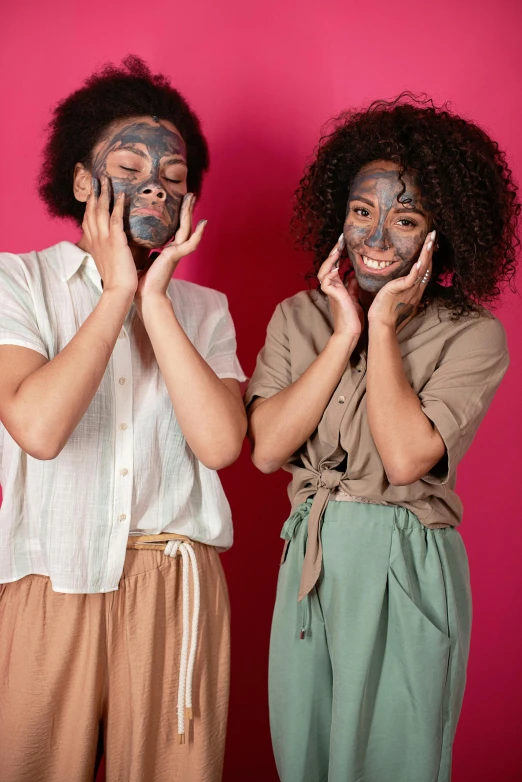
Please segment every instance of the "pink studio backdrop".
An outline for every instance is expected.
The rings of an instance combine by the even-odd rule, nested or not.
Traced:
[[[200,115],[210,144],[212,164],[197,214],[209,220],[203,245],[177,274],[227,293],[237,328],[240,360],[250,375],[275,303],[303,288],[307,258],[293,249],[288,230],[292,194],[325,120],[346,108],[407,90],[425,91],[439,101],[450,100],[457,111],[486,127],[506,150],[519,182],[522,178],[521,144],[522,6],[517,0],[450,0],[402,5],[378,0],[368,4],[327,0],[193,0],[189,3],[127,1],[72,3],[68,0],[21,0],[5,6],[0,18],[0,50],[2,186],[0,190],[1,250],[18,252],[42,248],[63,239],[77,240],[75,226],[49,219],[36,195],[40,153],[50,106],[79,85],[100,64],[135,52],[169,75]],[[467,692],[455,747],[454,782],[518,782],[522,779],[521,568],[522,514],[520,498],[522,345],[520,297],[509,295],[498,312],[508,331],[512,366],[459,473],[459,488],[465,504],[465,518],[461,530],[468,549],[474,593],[474,625]],[[275,782],[277,778],[270,747],[266,690],[266,660],[280,549],[279,531],[288,512],[285,473],[265,477],[252,468],[246,446],[240,460],[221,475],[235,515],[236,544],[224,557],[233,610],[232,685],[225,782]]]

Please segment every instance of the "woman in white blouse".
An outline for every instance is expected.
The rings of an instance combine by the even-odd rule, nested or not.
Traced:
[[[218,552],[232,545],[231,513],[216,471],[237,459],[247,426],[238,383],[245,379],[236,356],[235,332],[224,294],[171,277],[179,260],[197,247],[204,230],[204,221],[192,232],[192,213],[209,157],[196,115],[163,76],[153,76],[141,60],[129,57],[120,68],[108,66],[55,108],[45,155],[41,193],[52,213],[73,218],[84,227],[77,245],[65,241],[38,253],[0,255],[0,474],[4,498],[0,513],[0,724],[0,779],[55,781],[93,779],[99,735],[104,735],[107,780],[221,780],[229,686],[229,603]],[[152,260],[150,249],[165,248]]]

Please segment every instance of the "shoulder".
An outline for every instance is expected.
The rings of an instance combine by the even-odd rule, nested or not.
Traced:
[[[38,253],[34,252],[23,254],[18,254],[7,252],[0,252],[0,269],[3,274],[16,276],[35,269],[39,267],[38,258]]]
[[[45,273],[44,268],[44,251],[40,252],[32,252],[19,254],[4,252],[0,254],[0,286],[4,291],[9,290],[12,292],[19,291],[27,292],[37,290],[41,287],[42,278]]]
[[[171,280],[168,287],[168,294],[172,302],[176,315],[182,319],[184,323],[198,321],[214,321],[228,316],[228,301],[225,294],[217,290],[188,281],[176,278]]]
[[[324,328],[331,329],[331,312],[327,297],[316,290],[304,290],[280,302],[277,306],[273,316],[272,321],[284,323],[291,329],[303,334],[308,334]]]
[[[459,344],[459,348],[468,352],[492,352],[507,353],[507,339],[505,329],[500,319],[496,317],[489,311],[482,307],[473,312],[465,314],[456,320],[452,318],[452,312],[444,307],[439,307],[437,311],[439,321],[448,343]]]
[[[180,297],[187,301],[213,304],[218,303],[222,305],[227,303],[227,298],[225,294],[215,289],[208,287],[189,281],[181,279],[173,278],[169,284],[169,291],[178,297]]]
[[[303,290],[283,300],[278,306],[290,318],[294,317],[303,312],[310,313],[317,309],[324,309],[324,305],[327,304],[327,298],[315,290]]]
[[[51,269],[55,269],[58,265],[57,261],[60,244],[38,251],[32,251],[25,253],[20,253],[0,252],[0,272],[4,278],[10,278],[14,280],[32,280],[39,278]]]

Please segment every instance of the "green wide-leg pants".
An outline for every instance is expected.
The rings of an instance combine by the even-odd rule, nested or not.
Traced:
[[[322,522],[323,570],[315,589],[298,604],[297,596],[307,537],[307,519],[311,503],[308,499],[287,520],[281,536],[290,541],[280,571],[271,637],[269,683],[271,733],[277,766],[281,782],[449,782],[451,775],[452,745],[463,696],[471,626],[471,601],[467,557],[460,534],[453,528],[431,530],[424,527],[413,514],[404,508],[347,502],[329,502]]]

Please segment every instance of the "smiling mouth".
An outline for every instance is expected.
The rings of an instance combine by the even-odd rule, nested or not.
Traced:
[[[397,262],[395,261],[381,261],[371,258],[367,256],[361,255],[362,260],[364,265],[368,268],[378,270],[387,268]]]

